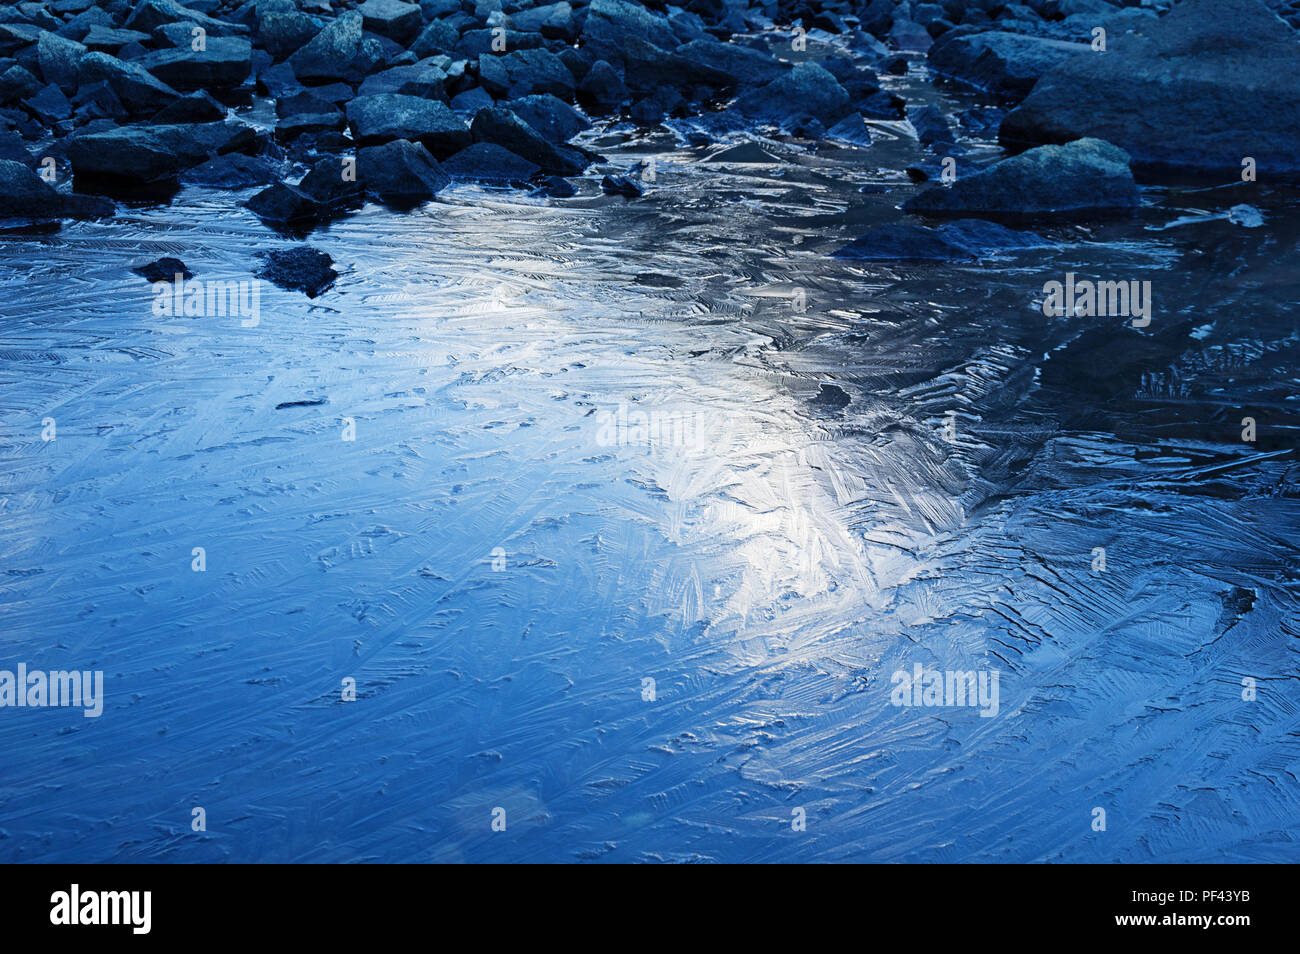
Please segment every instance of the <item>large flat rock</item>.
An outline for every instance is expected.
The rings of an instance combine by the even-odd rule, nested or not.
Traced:
[[[1110,38],[1107,52],[1072,58],[1041,77],[1028,97],[1001,123],[1000,138],[1009,143],[1060,143],[1083,137],[1103,138],[1129,151],[1139,172],[1238,175],[1245,157],[1256,159],[1259,178],[1300,176],[1300,37],[1258,0],[1183,0],[1166,15],[1138,31]]]

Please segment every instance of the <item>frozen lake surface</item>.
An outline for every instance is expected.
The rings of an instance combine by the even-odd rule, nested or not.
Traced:
[[[1152,189],[1137,220],[1040,230],[1055,246],[975,265],[864,265],[827,255],[874,223],[897,220],[912,143],[880,125],[871,150],[770,148],[781,163],[719,166],[668,140],[592,140],[618,164],[654,155],[657,181],[640,201],[601,196],[591,177],[576,198],[553,202],[459,185],[410,215],[371,206],[307,239],[334,257],[341,278],[318,299],[263,285],[260,320],[154,316],[149,284],[129,269],[167,254],[182,258],[199,280],[250,278],[258,251],[288,246],[226,194],[187,188],[171,203],[0,243],[0,593],[7,667],[103,669],[106,697],[101,719],[70,709],[0,709],[0,860],[11,861],[1295,861],[1299,821],[1297,401],[1299,222],[1292,200],[1252,192],[1265,224],[1249,229],[1223,216],[1239,190]],[[1119,336],[1123,319],[1043,317],[1042,284],[1067,274],[1153,281],[1154,319],[1141,336]],[[891,706],[891,674],[914,667],[1000,672],[1000,710]],[[1255,443],[1240,439],[1244,416],[1259,424]],[[206,811],[207,832],[191,831],[193,808]]]

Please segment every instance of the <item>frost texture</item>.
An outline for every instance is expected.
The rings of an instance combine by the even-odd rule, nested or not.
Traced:
[[[1218,218],[1156,233],[1135,222],[1051,233],[1056,249],[1018,253],[995,265],[866,267],[828,257],[864,224],[837,219],[850,205],[891,221],[897,196],[858,194],[866,166],[819,175],[820,159],[718,171],[664,153],[655,190],[632,206],[594,196],[559,206],[461,188],[408,217],[371,208],[312,237],[342,274],[320,299],[264,286],[258,328],[219,318],[154,318],[149,288],[129,267],[166,254],[182,258],[199,279],[250,277],[259,251],[284,247],[227,197],[187,190],[172,206],[0,245],[3,376],[0,574],[7,664],[104,669],[108,699],[100,720],[62,709],[0,711],[0,858],[6,861],[689,861],[1279,861],[1295,859],[1297,795],[1297,470],[1294,458],[1297,258],[1293,209],[1250,231]],[[1120,321],[1044,318],[1032,299],[1066,272],[1154,280],[1157,311],[1148,335],[1120,338]],[[1001,669],[1001,713],[889,706],[890,674],[918,662],[942,669]],[[695,446],[601,443],[600,416],[621,406],[708,425]],[[1250,412],[1262,423],[1256,445],[1240,442],[1238,419]],[[208,833],[189,831],[191,807],[206,808]],[[1160,223],[1186,209],[1174,201],[1145,215]],[[1259,701],[1240,700],[1244,676],[1259,679]],[[1093,806],[1107,809],[1108,831],[1090,830]],[[189,570],[195,546],[207,548],[207,572]],[[57,441],[39,440],[45,416],[57,419]],[[339,701],[346,677],[357,679],[357,702]],[[507,831],[490,831],[495,806],[507,810]],[[1107,572],[1091,572],[1096,546],[1106,547]],[[790,831],[797,807],[807,809],[807,832]]]

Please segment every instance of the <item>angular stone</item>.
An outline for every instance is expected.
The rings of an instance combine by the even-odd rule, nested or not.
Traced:
[[[495,144],[481,142],[472,144],[442,163],[442,170],[452,177],[494,183],[525,183],[540,172],[539,166]]]
[[[213,156],[230,152],[250,150],[261,143],[258,134],[252,127],[236,123],[209,123],[188,125],[126,126],[100,132],[78,134],[71,139],[68,153],[74,174],[146,183],[168,178]]]
[[[423,23],[423,17],[419,6],[402,0],[366,0],[357,8],[363,17],[365,29],[405,45],[416,37]]]
[[[1094,139],[1081,139],[1064,146],[1043,146],[1004,160],[973,175],[960,176],[951,186],[934,186],[903,203],[904,211],[935,215],[965,215],[1007,217],[1064,215],[1073,216],[1135,209],[1139,204],[1139,194],[1129,167],[1130,155],[1112,144]]]
[[[476,115],[471,126],[471,132],[475,141],[494,143],[539,166],[544,172],[562,175],[576,175],[581,173],[589,163],[585,155],[572,147],[550,143],[539,133],[509,110],[500,106],[482,110]]]
[[[452,155],[472,142],[470,132],[463,119],[442,102],[397,94],[378,94],[370,96],[360,96],[348,103],[346,111],[348,122],[360,142],[367,145],[394,140],[409,140],[422,142],[436,158]]]
[[[103,82],[110,88],[128,110],[137,115],[148,115],[168,105],[181,97],[180,93],[135,63],[129,63],[103,53],[89,53],[81,59],[79,66],[79,81],[82,85]]]
[[[330,287],[338,277],[338,273],[333,267],[333,259],[328,254],[309,246],[299,246],[294,248],[258,253],[267,262],[257,275],[282,288],[303,291],[309,298],[315,298]]]
[[[363,19],[359,12],[350,11],[341,15],[325,27],[306,45],[290,56],[288,60],[297,78],[304,83],[317,82],[322,83],[340,80],[358,79],[355,62],[362,53]]]
[[[832,74],[822,67],[812,62],[803,62],[793,67],[791,71],[762,87],[740,97],[735,105],[740,112],[752,118],[793,125],[811,119],[829,127],[853,111],[848,94]]]
[[[1246,156],[1255,159],[1259,178],[1300,176],[1300,37],[1257,0],[1182,0],[1168,14],[1137,32],[1110,38],[1106,52],[1075,58],[1042,77],[1025,101],[1004,119],[999,135],[1006,142],[1062,142],[1084,136],[1104,138],[1130,152],[1140,173],[1167,172],[1239,176]]]
[[[188,47],[158,51],[136,61],[154,76],[178,90],[203,89],[231,89],[239,87],[251,74],[252,45],[245,39],[234,37],[210,37],[205,40],[205,50],[195,51]]]
[[[61,195],[24,163],[0,159],[0,218],[16,218],[42,220],[112,214],[112,204],[92,197]]]
[[[37,42],[37,60],[45,82],[55,84],[66,92],[74,91],[78,83],[78,63],[87,54],[87,49],[83,44],[69,40],[47,31],[42,31]]]
[[[441,169],[438,163],[422,144],[401,140],[396,140],[380,145],[361,148],[357,155],[358,178],[367,192],[386,202],[401,204],[413,204],[432,197],[450,183],[450,179]]]
[[[249,31],[247,26],[216,19],[201,12],[184,6],[174,0],[142,0],[136,6],[123,24],[125,28],[151,34],[160,25],[176,22],[189,23],[203,28],[209,36],[227,36],[246,35]]]

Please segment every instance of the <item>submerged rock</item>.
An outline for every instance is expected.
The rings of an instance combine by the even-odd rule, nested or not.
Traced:
[[[936,228],[929,228],[903,223],[893,223],[875,228],[834,253],[835,257],[867,261],[953,261],[981,259],[998,253],[1027,248],[1041,247],[1050,243],[1033,233],[1013,230],[997,224],[980,220],[961,220]]]
[[[337,279],[338,273],[333,267],[333,260],[328,254],[309,246],[300,246],[295,248],[258,253],[266,260],[265,266],[257,273],[258,277],[263,278],[282,288],[303,291],[310,298],[317,297]]]
[[[620,195],[626,198],[637,198],[644,195],[645,190],[643,185],[637,180],[623,176],[615,176],[605,175],[601,181],[601,189],[605,194]]]
[[[903,204],[904,211],[935,215],[986,215],[1014,217],[1024,215],[1077,215],[1135,209],[1140,198],[1129,164],[1129,154],[1112,144],[1094,139],[1082,139],[1064,146],[1043,146],[1002,161],[975,174],[960,177],[950,186],[932,186]]]
[[[181,260],[173,257],[163,257],[155,261],[134,267],[132,271],[150,282],[172,282],[178,274],[184,279],[193,279],[193,274]]]
[[[318,203],[294,187],[283,183],[274,183],[253,196],[244,204],[263,221],[278,224],[293,223],[311,220],[319,217],[322,210]]]
[[[1240,175],[1244,157],[1256,159],[1259,176],[1300,174],[1300,36],[1257,0],[1182,0],[1168,14],[1137,32],[1112,38],[1107,52],[1070,60],[1041,78],[1031,94],[1001,123],[1000,138],[1010,142],[1063,142],[1085,136],[1103,138],[1129,151],[1138,170]]]

